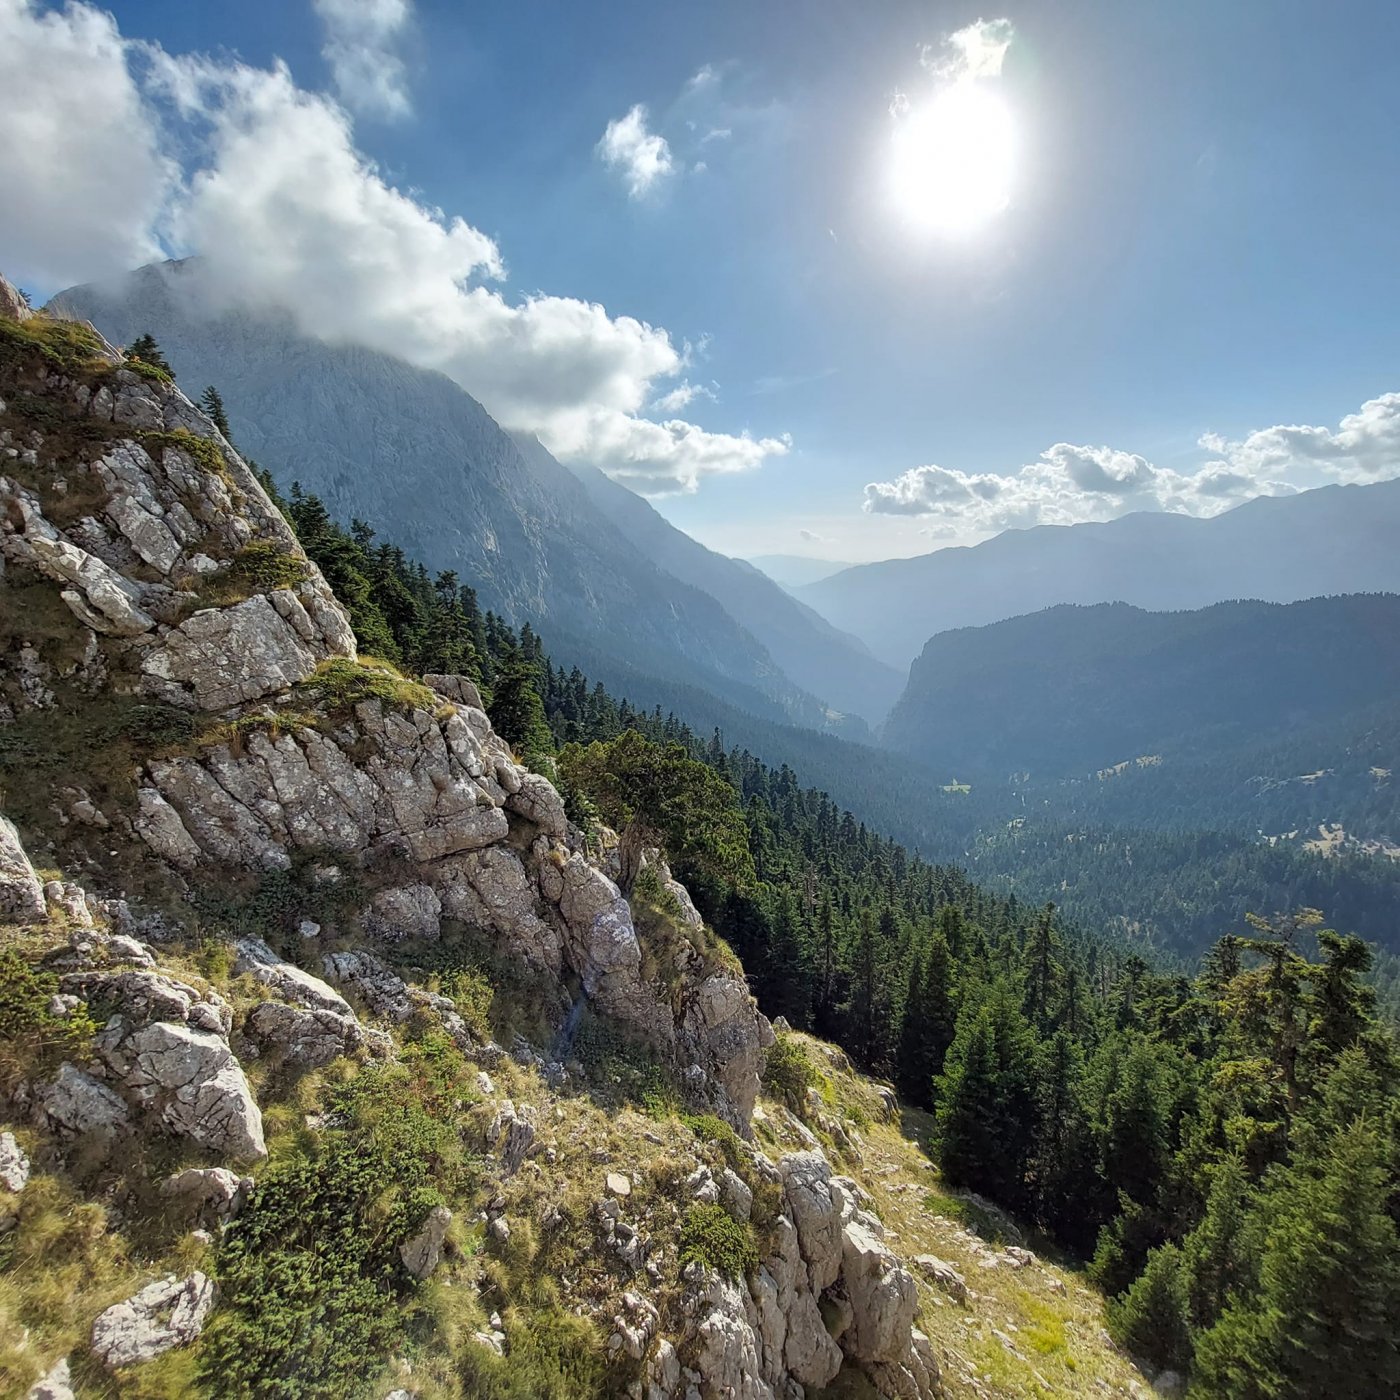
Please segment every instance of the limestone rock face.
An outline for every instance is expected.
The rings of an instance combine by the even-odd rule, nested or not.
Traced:
[[[69,1360],[65,1357],[55,1364],[27,1393],[26,1400],[75,1400],[71,1384],[71,1372]]]
[[[913,1326],[917,1300],[913,1279],[885,1243],[880,1222],[857,1204],[864,1194],[850,1179],[834,1176],[824,1155],[816,1149],[785,1155],[776,1165],[757,1153],[753,1163],[762,1174],[782,1182],[782,1210],[769,1233],[770,1251],[745,1282],[727,1281],[694,1264],[685,1273],[686,1292],[683,1308],[692,1319],[682,1349],[695,1357],[696,1388],[701,1395],[744,1395],[756,1400],[776,1400],[830,1385],[845,1365],[863,1371],[879,1395],[906,1400],[935,1400],[940,1393],[938,1367],[926,1337]],[[677,1397],[691,1393],[654,1384],[656,1396]]]
[[[200,1335],[206,1318],[214,1303],[214,1282],[199,1271],[180,1282],[172,1276],[148,1285],[126,1301],[112,1306],[99,1315],[92,1326],[91,1349],[110,1370],[148,1361],[175,1347],[187,1344]]]
[[[266,1156],[260,1111],[236,1057],[221,1034],[187,1025],[158,1021],[130,1033],[120,1023],[102,1032],[95,1044],[117,1083],[149,1112],[154,1112],[168,1130],[216,1153],[238,1160],[255,1160]]]
[[[695,1100],[746,1133],[768,1031],[740,977],[693,959],[673,986],[643,972],[644,959],[627,900],[581,851],[558,792],[544,776],[526,771],[493,728],[474,682],[457,674],[426,677],[432,700],[336,702],[304,684],[328,663],[356,659],[349,619],[244,460],[175,385],[145,378],[101,346],[102,379],[35,366],[25,372],[46,397],[47,420],[0,407],[0,590],[47,581],[73,618],[61,661],[44,633],[17,637],[0,670],[0,715],[58,703],[61,689],[80,686],[198,713],[197,732],[233,738],[152,745],[128,803],[72,790],[54,801],[61,824],[110,850],[134,839],[184,884],[298,869],[307,859],[334,864],[366,887],[365,905],[330,934],[430,941],[454,920],[489,936],[503,955],[531,966],[561,1018],[581,987],[593,1011],[620,1021],[687,1077]],[[225,1142],[219,1150],[257,1155],[253,1116],[235,1104],[221,1129],[197,1085],[160,1082],[156,1063],[181,1066],[233,1105],[244,1077],[226,1044],[230,1026],[184,991],[150,983],[145,990],[164,1009],[128,1016],[124,1031],[103,1032],[103,1081],[135,1111],[156,1110],[170,1128]],[[266,983],[275,999],[245,1020],[248,1036],[289,1062],[314,1065],[359,1046],[356,1018],[318,993],[301,997],[260,958],[242,968]],[[426,1003],[465,1044],[469,1033],[452,1007],[394,990],[383,966],[340,964],[327,978],[400,1019]],[[0,902],[42,917],[42,905],[0,831]],[[672,892],[689,926],[699,918],[679,885]]]
[[[327,1011],[353,1018],[354,1012],[343,996],[318,977],[278,957],[266,943],[259,939],[243,938],[235,943],[236,957],[233,969],[235,974],[248,973],[268,987],[283,1001],[307,1008]]]
[[[19,1193],[28,1183],[30,1172],[30,1162],[11,1132],[0,1133],[0,1187],[12,1193]]]
[[[852,1310],[851,1326],[842,1339],[847,1354],[862,1361],[895,1361],[907,1350],[918,1299],[913,1278],[883,1241],[862,1223],[854,1220],[844,1226],[842,1234],[842,1273]]]
[[[125,1101],[111,1088],[69,1063],[64,1061],[53,1081],[40,1087],[35,1095],[39,1110],[50,1128],[76,1136],[95,1135],[109,1138],[130,1125],[130,1115]]]
[[[438,1205],[431,1210],[418,1233],[400,1247],[400,1253],[405,1269],[415,1277],[421,1280],[428,1278],[437,1267],[441,1259],[447,1232],[452,1220],[452,1213],[446,1206]]]
[[[171,1200],[176,1209],[207,1226],[219,1226],[229,1221],[242,1209],[254,1185],[252,1177],[241,1177],[227,1168],[189,1168],[165,1180],[161,1185],[161,1194]]]
[[[16,829],[4,816],[0,814],[0,920],[20,924],[40,922],[47,918],[47,909],[42,886],[22,845]]]
[[[147,656],[141,668],[146,675],[190,689],[200,708],[220,711],[288,689],[311,675],[319,658],[311,643],[318,640],[306,611],[290,590],[279,590],[271,596],[258,595],[228,608],[201,610],[164,636],[162,646]]]

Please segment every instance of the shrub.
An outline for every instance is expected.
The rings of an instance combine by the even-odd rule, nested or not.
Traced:
[[[231,563],[227,576],[229,580],[246,585],[249,592],[263,592],[281,588],[291,588],[305,581],[310,575],[310,566],[307,560],[289,552],[283,545],[268,541],[257,541],[242,548]]]
[[[427,687],[409,680],[389,664],[369,657],[356,659],[332,658],[321,663],[314,674],[297,688],[332,712],[347,712],[363,701],[378,700],[387,707],[405,711],[417,709],[434,710],[438,701]]]
[[[474,1034],[485,1041],[492,1036],[490,1017],[495,991],[491,983],[478,968],[456,965],[443,973],[440,980],[443,993],[452,999],[458,1011]]]
[[[702,1141],[716,1143],[723,1152],[728,1166],[742,1175],[741,1167],[745,1165],[738,1135],[729,1123],[712,1114],[684,1114],[681,1121]]]
[[[808,1089],[820,1086],[820,1076],[802,1044],[793,1036],[781,1033],[768,1053],[764,1074],[764,1086],[776,1097],[784,1101],[791,1110],[799,1113],[805,1109]]]
[[[679,1264],[682,1269],[694,1261],[713,1269],[735,1280],[741,1280],[758,1262],[757,1250],[750,1227],[737,1221],[721,1205],[697,1203],[688,1208],[681,1224]]]
[[[557,1306],[507,1317],[506,1326],[510,1356],[500,1358],[488,1349],[472,1342],[467,1345],[459,1372],[464,1394],[475,1400],[601,1400],[618,1392],[606,1382],[605,1365],[595,1328],[587,1321]]]
[[[403,1270],[398,1251],[443,1195],[465,1186],[466,1160],[449,1116],[439,1120],[425,1105],[420,1065],[367,1068],[330,1096],[328,1105],[335,1127],[322,1135],[314,1155],[299,1154],[264,1171],[252,1200],[222,1240],[215,1265],[223,1302],[207,1332],[199,1362],[205,1390],[224,1396],[310,1400],[359,1394],[424,1319],[415,1283]]]
[[[97,1026],[81,1005],[67,1016],[55,1015],[49,1008],[50,1000],[59,990],[58,976],[32,966],[17,948],[0,949],[0,1088],[8,1091],[22,1078],[42,1073],[66,1058],[83,1058]]]

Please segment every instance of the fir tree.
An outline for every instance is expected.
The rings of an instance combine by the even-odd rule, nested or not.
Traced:
[[[169,374],[174,373],[151,333],[143,333],[134,340],[126,352],[128,360],[136,360]]]
[[[199,399],[199,405],[209,419],[226,439],[231,439],[231,430],[222,399],[214,385],[208,385]]]
[[[1379,1134],[1360,1118],[1329,1141],[1320,1159],[1288,1174],[1266,1203],[1272,1222],[1260,1269],[1259,1294],[1232,1302],[1216,1325],[1197,1341],[1199,1380],[1206,1393],[1227,1400],[1366,1400],[1400,1393],[1400,1356],[1395,1325],[1400,1313],[1400,1240],[1385,1207],[1387,1183]]]
[[[1192,1354],[1189,1326],[1186,1274],[1180,1250],[1172,1243],[1151,1251],[1144,1270],[1127,1292],[1110,1301],[1107,1310],[1108,1329],[1114,1340],[1132,1356],[1150,1363],[1154,1369],[1170,1369],[1183,1372],[1189,1368]]]

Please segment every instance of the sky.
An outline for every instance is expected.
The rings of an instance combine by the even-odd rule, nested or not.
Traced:
[[[460,4],[439,0],[242,0],[237,6],[132,0],[109,7],[0,1],[0,270],[38,298],[164,256],[202,255],[219,297],[290,309],[311,333],[370,344],[451,374],[509,428],[536,433],[559,457],[599,465],[709,546],[737,555],[785,553],[861,561],[973,542],[1003,528],[1107,518],[1142,508],[1213,514],[1256,495],[1400,475],[1400,84],[1393,81],[1400,12],[1391,0],[1179,0],[1173,6],[1061,0],[999,6],[872,0]]]

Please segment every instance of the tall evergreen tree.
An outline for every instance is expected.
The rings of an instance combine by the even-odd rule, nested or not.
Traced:
[[[1395,1324],[1400,1314],[1400,1246],[1394,1222],[1386,1212],[1386,1176],[1379,1134],[1360,1118],[1327,1143],[1320,1158],[1288,1173],[1266,1203],[1272,1222],[1260,1269],[1260,1287],[1255,1297],[1237,1299],[1197,1344],[1198,1375],[1206,1393],[1227,1400],[1368,1400],[1400,1394],[1400,1349]]]

